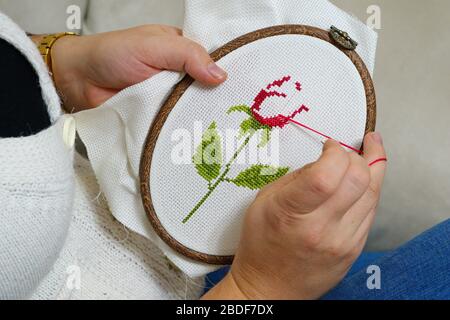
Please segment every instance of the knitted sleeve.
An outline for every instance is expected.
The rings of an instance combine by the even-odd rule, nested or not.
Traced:
[[[96,178],[87,160],[75,155],[72,148],[66,146],[63,133],[70,116],[61,116],[58,97],[42,60],[34,45],[10,19],[0,13],[0,37],[14,53],[17,49],[28,62],[28,72],[23,70],[17,73],[36,75],[31,91],[20,82],[12,84],[11,90],[35,96],[34,101],[16,95],[11,103],[15,105],[14,110],[33,110],[40,113],[41,120],[48,114],[44,127],[37,123],[28,131],[18,137],[0,138],[0,299],[144,299],[194,299],[200,296],[203,286],[203,279],[189,279],[170,264],[159,249],[150,241],[128,230],[111,215],[107,203],[101,200],[101,192],[96,183]],[[28,120],[16,118],[18,127]],[[1,102],[0,109],[5,108],[5,103]]]
[[[66,145],[63,140],[64,119],[61,115],[58,96],[38,51],[22,30],[8,18],[0,13],[0,38],[8,46],[9,53],[19,51],[28,62],[22,70],[18,66],[10,84],[1,83],[9,88],[9,98],[15,101],[6,100],[4,88],[0,100],[1,115],[8,118],[8,128],[2,126],[5,134],[21,137],[0,138],[0,295],[0,299],[15,299],[28,297],[52,268],[64,243],[71,217],[74,187],[73,170],[73,152]],[[19,81],[21,75],[33,82],[31,89]],[[31,110],[38,122],[26,117],[25,113]]]

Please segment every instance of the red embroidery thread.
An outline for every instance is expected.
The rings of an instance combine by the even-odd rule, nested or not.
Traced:
[[[359,150],[349,145],[332,138],[329,136],[314,129],[299,122],[292,119],[289,119],[286,121],[291,122],[301,127],[311,131],[325,138],[335,140],[340,144],[345,147],[357,153],[362,155],[364,151],[360,150]]]
[[[289,82],[291,78],[291,76],[286,76],[279,80],[276,80],[270,84],[266,87],[267,90],[271,90],[271,88],[275,86],[280,87],[286,82]]]
[[[380,162],[386,162],[389,160],[386,158],[381,158],[379,159],[378,159],[370,163],[369,166],[370,167]]]
[[[229,114],[233,112],[245,112],[250,118],[245,119],[240,126],[244,131],[247,136],[245,140],[235,152],[232,158],[223,166],[221,161],[213,163],[203,163],[204,148],[212,145],[215,147],[210,151],[215,154],[221,154],[221,149],[216,150],[220,145],[220,136],[216,129],[216,125],[214,121],[209,128],[215,134],[208,135],[204,134],[202,138],[202,142],[197,148],[197,152],[193,157],[193,161],[199,175],[208,182],[208,189],[204,196],[200,199],[191,211],[186,215],[182,221],[183,224],[188,222],[214,191],[219,184],[226,182],[234,184],[240,187],[245,187],[254,190],[259,189],[283,176],[289,171],[289,167],[273,167],[259,164],[251,166],[239,174],[233,179],[228,176],[231,166],[250,141],[255,132],[261,130],[265,132],[266,136],[266,144],[270,137],[270,132],[273,127],[278,127],[283,128],[287,123],[291,122],[322,136],[328,139],[332,139],[331,137],[320,132],[297,121],[293,120],[295,116],[304,111],[308,112],[309,108],[303,105],[289,116],[285,116],[281,114],[273,117],[264,117],[259,114],[262,105],[265,100],[270,97],[274,97],[287,98],[287,94],[283,92],[273,91],[266,91],[274,87],[280,87],[291,80],[291,76],[286,76],[279,80],[276,80],[267,86],[266,90],[262,89],[254,99],[254,103],[251,108],[245,105],[232,106],[227,112]],[[344,143],[338,142],[342,145],[360,154],[364,154],[362,150],[358,150]],[[302,90],[300,82],[294,82],[295,90],[300,91]],[[387,161],[387,158],[381,158],[370,163],[369,167],[381,161]],[[266,171],[263,175],[263,171],[270,169],[270,176]],[[262,148],[265,144],[261,144],[257,146]],[[201,161],[197,162],[198,157]]]
[[[287,116],[280,114],[270,117],[265,117],[259,114],[262,105],[268,98],[276,96],[276,97],[287,98],[287,96],[284,92],[272,91],[266,91],[276,87],[281,88],[284,84],[289,82],[292,77],[288,75],[267,85],[266,90],[262,89],[255,98],[251,110],[253,116],[258,122],[271,128],[276,127],[283,128],[286,124],[290,122],[315,133],[325,138],[336,140],[329,136],[304,124],[294,120],[295,117],[303,111],[308,112],[309,108],[303,105],[298,109],[294,111],[291,115]],[[363,154],[363,151],[355,148],[345,143],[337,141],[343,146],[361,155]],[[296,90],[300,92],[302,89],[301,83],[297,81],[294,84]]]
[[[320,135],[328,139],[332,139],[332,138],[320,132],[297,121],[290,119],[289,120],[289,121],[302,127]],[[363,150],[359,150],[352,147],[346,144],[339,141],[338,141],[341,145],[353,151],[358,153],[358,154],[362,155],[364,154]],[[380,158],[368,164],[369,167],[371,167],[376,164],[380,162],[386,162],[389,160],[386,158]]]
[[[262,105],[268,98],[276,96],[276,97],[287,98],[287,94],[283,92],[273,91],[266,91],[271,89],[274,87],[280,87],[291,80],[291,76],[288,75],[279,80],[276,80],[268,85],[267,84],[266,90],[263,88],[255,98],[251,109],[253,116],[257,121],[263,125],[266,125],[272,128],[275,127],[283,128],[288,122],[303,111],[308,112],[309,108],[305,105],[301,105],[298,109],[294,111],[291,115],[287,116],[280,114],[270,117],[265,117],[259,114]],[[300,82],[295,82],[295,88],[297,91],[301,91],[301,86]]]

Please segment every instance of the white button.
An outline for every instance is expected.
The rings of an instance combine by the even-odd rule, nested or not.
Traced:
[[[65,144],[68,148],[72,148],[73,147],[75,143],[76,133],[76,124],[75,119],[71,116],[66,116],[64,121],[63,130],[63,140]]]

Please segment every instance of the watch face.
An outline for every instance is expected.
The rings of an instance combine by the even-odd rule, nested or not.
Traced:
[[[143,188],[144,203],[151,222],[161,237],[173,248],[191,258],[211,263],[227,263],[237,248],[244,214],[260,189],[290,172],[316,160],[319,156],[327,136],[344,143],[350,153],[360,149],[365,132],[374,126],[374,99],[371,81],[367,71],[357,55],[350,57],[329,41],[305,33],[305,28],[300,28],[301,34],[279,34],[268,36],[263,32],[255,35],[247,42],[235,41],[233,49],[219,55],[217,63],[228,72],[228,80],[218,87],[210,88],[186,78],[174,91],[161,111],[150,133],[143,159]],[[319,36],[328,37],[327,31],[321,31]]]

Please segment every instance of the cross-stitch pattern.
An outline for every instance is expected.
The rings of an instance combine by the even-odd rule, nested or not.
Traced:
[[[361,77],[351,60],[334,45],[313,37],[289,34],[258,40],[231,52],[216,62],[229,73],[228,81],[217,87],[206,87],[197,82],[193,83],[179,96],[160,130],[152,153],[151,168],[148,180],[153,210],[161,229],[176,243],[194,252],[220,257],[233,255],[239,243],[241,227],[247,209],[259,191],[258,186],[251,190],[248,181],[264,184],[264,180],[258,180],[262,173],[253,167],[258,165],[264,170],[264,166],[290,168],[290,172],[316,160],[320,156],[325,138],[292,122],[296,121],[358,149],[366,128],[367,101]],[[263,127],[268,126],[270,130],[257,130],[232,164],[228,173],[212,192],[206,196],[225,170],[234,153],[246,140],[255,123]],[[197,209],[186,223],[181,223],[195,207]],[[203,154],[197,151],[203,143]]]
[[[227,113],[240,112],[249,116],[240,125],[240,138],[244,140],[229,161],[223,165],[222,161],[221,138],[217,130],[217,126],[214,121],[205,132],[193,158],[193,162],[199,175],[207,182],[208,190],[182,221],[186,224],[222,182],[229,183],[239,187],[244,187],[253,190],[258,190],[283,176],[289,171],[289,167],[277,167],[259,164],[253,165],[241,172],[234,178],[228,176],[232,165],[239,155],[245,148],[255,134],[261,132],[261,138],[258,147],[263,149],[270,140],[272,128],[277,127],[282,128],[292,119],[303,111],[308,112],[309,108],[304,105],[294,109],[289,115],[280,114],[265,116],[260,113],[264,107],[268,109],[270,103],[275,112],[281,104],[288,104],[290,100],[287,91],[281,89],[289,84],[293,85],[295,90],[292,94],[301,92],[301,85],[298,81],[291,84],[291,76],[286,76],[271,83],[256,96],[251,107],[244,105],[230,107]]]

